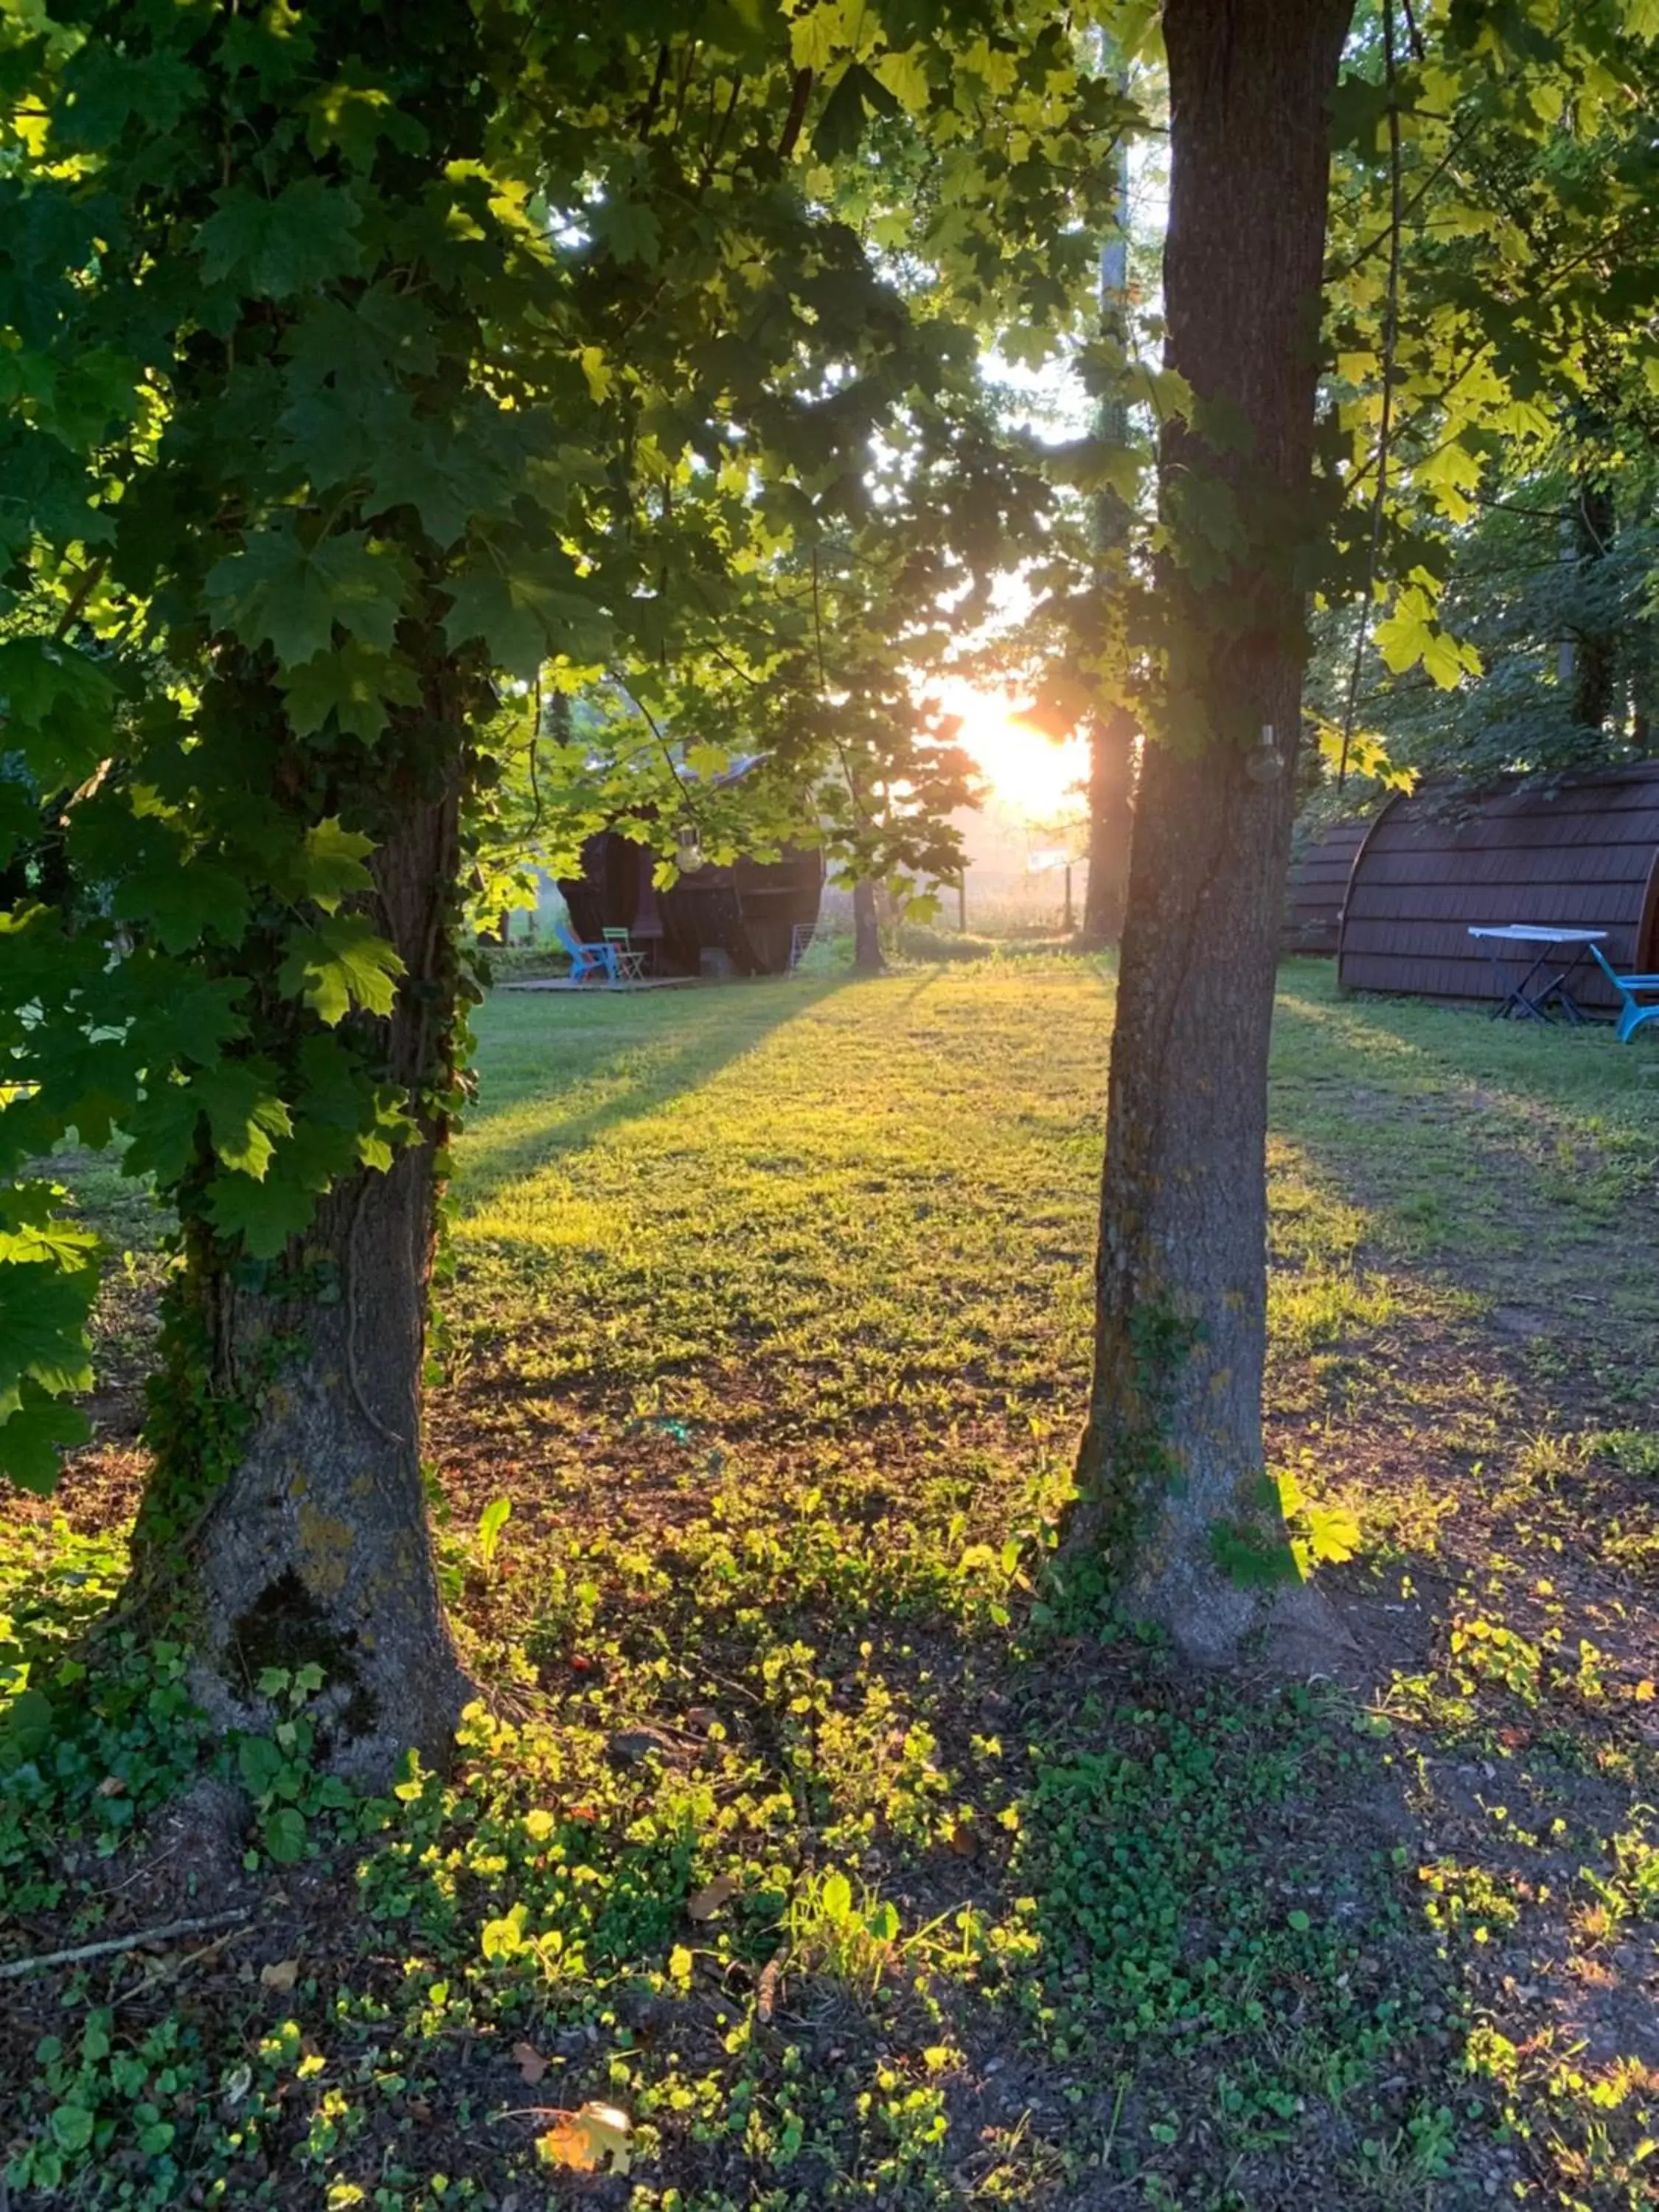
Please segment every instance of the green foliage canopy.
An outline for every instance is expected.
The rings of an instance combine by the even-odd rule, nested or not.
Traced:
[[[9,403],[0,434],[1,687],[10,777],[46,805],[81,895],[41,897],[38,869],[0,916],[0,1312],[20,1315],[0,1376],[0,1470],[39,1484],[78,1422],[58,1400],[84,1383],[93,1258],[33,1164],[72,1130],[88,1146],[129,1138],[126,1163],[255,1286],[337,1182],[441,1135],[459,1103],[454,891],[431,972],[410,973],[387,927],[389,846],[415,802],[461,809],[463,850],[476,848],[499,772],[492,745],[520,682],[714,665],[735,630],[749,687],[811,676],[819,707],[796,734],[821,745],[825,670],[777,582],[871,528],[872,437],[919,457],[906,482],[950,480],[934,570],[914,574],[913,608],[948,568],[964,586],[998,555],[1010,492],[987,462],[974,381],[980,337],[1018,326],[1036,352],[1074,323],[1088,265],[1091,185],[1124,104],[1047,9],[942,0],[769,6],[629,0],[598,16],[501,0],[212,6],[204,0],[45,0],[7,14],[0,42],[0,372]],[[414,1077],[388,1065],[385,1019],[403,992],[436,1008]],[[0,834],[26,842],[31,807],[11,805]]]

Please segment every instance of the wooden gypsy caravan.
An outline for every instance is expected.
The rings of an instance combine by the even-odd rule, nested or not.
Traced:
[[[1292,858],[1282,946],[1285,952],[1334,956],[1337,953],[1343,908],[1355,856],[1370,826],[1368,818],[1355,817],[1338,822]]]
[[[1659,760],[1577,775],[1549,785],[1514,786],[1480,799],[1462,797],[1452,784],[1431,782],[1393,800],[1372,820],[1355,853],[1343,902],[1339,939],[1339,982],[1346,988],[1456,1001],[1496,1000],[1497,978],[1470,927],[1525,924],[1607,930],[1604,951],[1615,969],[1659,971]],[[1574,994],[1585,1006],[1611,1013],[1618,1002],[1598,969],[1586,964],[1573,975]]]

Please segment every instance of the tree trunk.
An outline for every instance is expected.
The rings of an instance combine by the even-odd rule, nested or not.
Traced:
[[[1136,730],[1132,716],[1116,707],[1093,719],[1090,730],[1088,878],[1084,903],[1082,943],[1088,951],[1117,942],[1122,933],[1127,889],[1133,814],[1131,799]]]
[[[1089,731],[1089,872],[1084,907],[1082,945],[1091,951],[1118,942],[1122,933],[1127,890],[1136,725],[1126,708],[1113,706],[1092,717]],[[1116,226],[1101,250],[1099,285],[1102,334],[1129,352],[1128,241],[1130,215],[1127,138],[1116,154]],[[1133,526],[1133,514],[1116,491],[1108,487],[1097,497],[1095,519],[1099,589],[1105,595],[1121,584],[1124,561]],[[1098,434],[1115,444],[1127,441],[1130,428],[1127,399],[1121,392],[1102,403]],[[1120,73],[1120,87],[1127,94],[1127,71]]]
[[[392,764],[380,794],[382,839],[373,858],[376,919],[408,970],[387,1020],[359,1019],[391,1085],[414,1103],[420,1132],[385,1172],[362,1169],[337,1182],[281,1260],[262,1267],[235,1255],[199,1220],[185,1220],[185,1266],[167,1328],[166,1370],[153,1394],[149,1436],[157,1459],[135,1532],[132,1596],[180,1622],[192,1650],[191,1689],[218,1726],[269,1729],[273,1708],[258,1687],[261,1669],[319,1666],[325,1686],[308,1705],[321,1764],[368,1787],[386,1784],[407,1748],[443,1765],[468,1691],[441,1608],[428,1530],[420,1449],[422,1380],[443,1106],[432,1104],[452,1084],[457,999],[452,935],[460,847],[454,791],[435,798]]]
[[[1585,619],[1578,632],[1574,662],[1574,716],[1580,725],[1604,733],[1613,713],[1619,641],[1610,610],[1604,607],[1605,585],[1598,586],[1598,574],[1605,575],[1618,522],[1612,488],[1604,476],[1588,467],[1581,477],[1573,513],[1574,556],[1584,588]]]
[[[854,969],[866,973],[884,971],[886,963],[881,949],[876,887],[872,878],[860,878],[854,885]]]
[[[1261,1400],[1266,1329],[1266,1067],[1305,653],[1304,587],[1328,177],[1327,113],[1352,0],[1165,0],[1171,105],[1172,191],[1164,264],[1169,365],[1187,379],[1203,410],[1199,428],[1167,424],[1160,447],[1160,507],[1176,541],[1159,580],[1170,624],[1159,726],[1142,756],[1109,1084],[1093,1382],[1067,1551],[1095,1558],[1137,1614],[1164,1624],[1191,1656],[1224,1661],[1295,1575],[1276,1495],[1264,1476]],[[1231,504],[1235,521],[1218,539],[1213,518]]]

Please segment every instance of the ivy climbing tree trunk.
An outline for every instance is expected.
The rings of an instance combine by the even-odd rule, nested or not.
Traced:
[[[332,1182],[304,1232],[263,1265],[218,1235],[185,1194],[185,1244],[148,1431],[155,1460],[134,1536],[133,1595],[189,1631],[195,1695],[218,1725],[260,1729],[268,1711],[261,1672],[315,1665],[324,1685],[308,1707],[321,1757],[337,1773],[383,1785],[410,1747],[433,1764],[446,1759],[468,1686],[451,1640],[434,1571],[421,1456],[422,1386],[436,1214],[461,1026],[457,955],[462,781],[471,757],[469,732],[450,703],[468,688],[454,666],[428,672],[436,713],[395,717],[349,787],[332,795],[376,836],[365,908],[404,970],[386,1017],[354,1016],[344,1026],[388,1095],[407,1103],[404,1139],[385,1167],[363,1166]],[[274,1060],[304,1053],[301,1024],[291,1002],[269,1001],[259,1042]],[[297,749],[278,743],[270,807],[283,807]],[[281,701],[270,695],[264,713],[279,724]]]
[[[1139,1615],[1163,1623],[1192,1656],[1224,1662],[1294,1573],[1277,1496],[1264,1476],[1261,1398],[1265,1352],[1267,1055],[1305,650],[1302,559],[1308,540],[1320,295],[1328,180],[1328,112],[1352,0],[1165,0],[1171,109],[1171,196],[1164,264],[1169,363],[1192,387],[1194,420],[1167,424],[1160,447],[1160,505],[1173,540],[1159,582],[1169,623],[1159,726],[1141,763],[1110,1073],[1092,1389],[1067,1547],[1073,1557],[1104,1554],[1105,1571]]]

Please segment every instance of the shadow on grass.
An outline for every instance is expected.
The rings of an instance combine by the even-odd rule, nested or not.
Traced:
[[[1648,1176],[1659,1124],[1659,1091],[1644,1073],[1644,1060],[1605,1030],[1551,1030],[1492,1022],[1481,1011],[1338,996],[1331,976],[1299,962],[1283,972],[1273,1033],[1272,1129],[1304,1151],[1343,1197],[1371,1211],[1386,1241],[1416,1262],[1458,1258],[1491,1270],[1534,1273],[1540,1261],[1595,1276],[1634,1239],[1647,1243],[1656,1225]]]
[[[811,979],[775,978],[640,995],[496,993],[477,1016],[481,1060],[489,1071],[458,1149],[462,1214],[480,1212],[501,1186],[593,1143],[607,1131],[699,1087],[791,1021],[822,1003],[853,978],[838,975]]]

